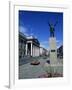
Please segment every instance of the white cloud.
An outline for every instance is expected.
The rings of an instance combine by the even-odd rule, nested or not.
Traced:
[[[58,42],[60,43],[57,45],[57,49],[58,48],[62,45],[64,44],[62,42]]]
[[[46,47],[42,44],[40,44],[41,47]]]
[[[40,46],[45,48],[48,49],[49,45],[48,46],[48,41],[42,41],[41,43],[40,41]]]
[[[32,31],[32,27],[31,29],[27,29],[29,28],[23,26],[19,26],[19,31],[23,33],[24,35],[28,36],[32,35],[30,36],[33,36],[37,38]]]
[[[57,40],[56,39],[56,43],[59,43],[61,41]]]
[[[40,42],[43,44],[48,44],[48,41],[42,41],[44,42]]]
[[[40,47],[42,47],[48,50],[49,50],[49,45],[48,44],[44,45],[46,44],[40,44]]]
[[[20,32],[24,33],[24,35],[29,36],[28,31],[28,29],[26,27],[22,26],[20,26],[19,29]]]
[[[40,42],[41,45],[40,46],[45,48],[49,48],[49,41],[44,41]],[[62,44],[63,43],[59,40],[56,40],[57,48],[61,46]]]
[[[57,45],[57,49],[58,48],[62,45],[63,45],[63,42],[59,40],[56,41]]]

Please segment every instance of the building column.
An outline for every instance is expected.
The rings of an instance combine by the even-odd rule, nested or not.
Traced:
[[[25,52],[27,56],[28,47],[28,44],[26,42],[26,52]]]
[[[35,56],[35,45],[33,45],[33,56]]]
[[[31,57],[33,53],[33,45],[31,41]]]

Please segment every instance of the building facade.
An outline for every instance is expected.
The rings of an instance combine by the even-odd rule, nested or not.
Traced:
[[[27,40],[25,35],[20,32],[19,33],[19,58],[23,58],[25,56],[26,48],[26,44]]]
[[[19,33],[19,58],[23,58],[25,56],[32,56],[33,57],[41,55],[40,54],[40,44],[38,40],[39,39],[34,38],[36,37],[31,36],[27,37],[23,34],[20,32]]]
[[[48,50],[42,47],[40,47],[40,56],[48,56],[49,52]]]
[[[32,36],[28,36],[30,37],[27,37],[26,50],[26,55],[29,55],[35,57],[35,56],[39,56],[40,54],[40,44],[38,40],[39,39],[37,39]]]

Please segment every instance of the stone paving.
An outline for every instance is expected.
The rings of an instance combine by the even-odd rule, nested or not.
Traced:
[[[26,63],[19,65],[19,79],[25,79],[34,78],[38,78],[39,76],[46,75],[47,74],[46,69],[45,67],[44,69],[44,66],[47,60],[49,60],[49,58],[41,57],[37,57],[39,58],[30,58],[30,61],[28,63],[28,59],[27,58],[27,63]],[[32,60],[31,59],[36,59],[40,61],[40,64],[38,65],[31,65],[30,63]],[[59,59],[59,62],[62,62],[62,60],[60,61]],[[63,68],[62,66],[61,69]]]

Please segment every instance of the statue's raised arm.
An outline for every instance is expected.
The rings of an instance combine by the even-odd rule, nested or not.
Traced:
[[[48,22],[49,27],[51,27],[50,23]]]
[[[48,24],[50,28],[50,37],[54,37],[55,36],[54,32],[55,34],[55,26],[56,26],[58,22],[57,20],[55,24],[50,24],[48,21]]]
[[[56,21],[56,24],[55,22],[54,27],[57,25],[58,21]]]

